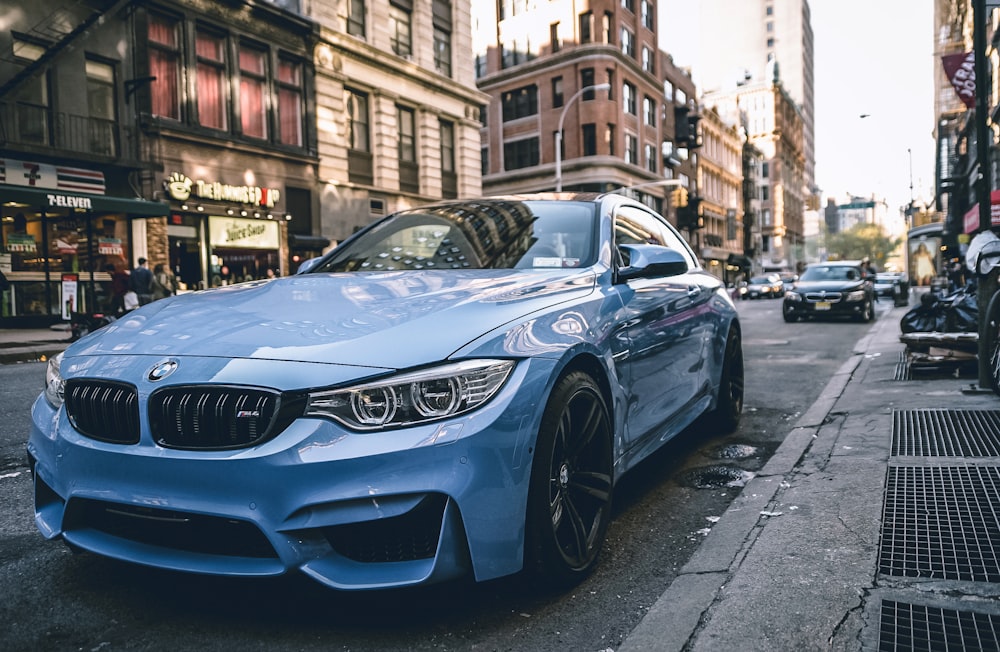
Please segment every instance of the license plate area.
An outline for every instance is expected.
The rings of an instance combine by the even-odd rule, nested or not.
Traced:
[[[826,301],[819,301],[814,304],[814,309],[817,311],[827,311],[831,309],[831,303]]]

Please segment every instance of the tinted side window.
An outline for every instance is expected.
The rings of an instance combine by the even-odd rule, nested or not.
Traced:
[[[615,245],[630,244],[656,244],[666,246],[683,254],[687,260],[690,267],[696,267],[697,263],[693,253],[680,235],[661,217],[653,213],[632,206],[623,206],[618,209],[615,216]]]

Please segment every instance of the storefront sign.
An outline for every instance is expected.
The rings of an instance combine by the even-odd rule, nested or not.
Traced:
[[[225,184],[216,181],[194,180],[180,173],[173,173],[164,183],[164,187],[171,198],[177,201],[186,201],[191,198],[200,198],[214,201],[239,203],[269,208],[273,208],[281,197],[278,189],[254,186],[237,186]]]
[[[48,207],[62,207],[92,210],[93,206],[91,198],[78,196],[65,195],[47,194]]]
[[[0,158],[0,183],[20,186],[68,191],[78,191],[99,194],[105,194],[105,182],[103,172],[79,168],[17,160]]]
[[[111,238],[101,237],[98,241],[98,251],[99,255],[112,256],[124,256],[124,252],[121,239],[117,238]]]
[[[12,233],[7,236],[7,250],[12,253],[33,254],[38,253],[34,236],[23,234],[16,234]]]
[[[964,216],[964,233],[972,233],[978,231],[980,227],[979,210],[978,201]],[[994,228],[1000,226],[1000,190],[995,190],[990,192],[990,205],[991,227]]]
[[[63,273],[62,276],[62,318],[65,320],[70,320],[75,309],[76,311],[78,291],[78,274]]]
[[[279,231],[277,222],[251,219],[214,217],[209,218],[210,241],[212,246],[224,247],[264,249],[279,249]]]

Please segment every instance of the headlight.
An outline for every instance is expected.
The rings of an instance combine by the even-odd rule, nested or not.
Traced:
[[[65,383],[60,371],[60,367],[63,357],[63,353],[61,352],[49,359],[46,369],[44,394],[46,399],[53,407],[58,408],[64,403],[64,391]]]
[[[858,290],[850,292],[846,295],[846,302],[856,302],[863,301],[865,296],[864,290]]]
[[[506,381],[515,365],[514,361],[498,360],[477,360],[459,362],[396,376],[380,381],[341,389],[310,392],[305,415],[334,419],[352,429],[371,430],[403,427],[457,415],[476,409],[489,401]]]
[[[786,300],[793,301],[801,301],[801,296],[798,292],[790,291],[786,291],[785,296]]]

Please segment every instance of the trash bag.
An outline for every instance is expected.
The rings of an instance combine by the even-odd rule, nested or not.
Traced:
[[[978,307],[976,282],[969,282],[960,290],[947,294],[929,292],[922,295],[920,304],[906,313],[900,320],[900,328],[902,333],[923,332],[978,332]]]

